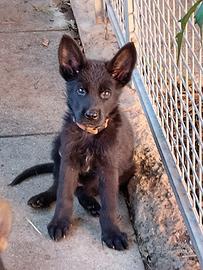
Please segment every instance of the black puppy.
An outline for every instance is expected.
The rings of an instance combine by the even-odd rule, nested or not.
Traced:
[[[136,51],[133,43],[128,43],[122,48],[118,52],[111,61],[105,62],[86,59],[75,42],[69,36],[64,35],[61,40],[58,53],[59,57],[59,65],[60,73],[66,81],[67,101],[68,112],[65,114],[63,126],[60,135],[55,139],[52,155],[54,164],[46,164],[37,166],[27,170],[13,181],[11,185],[17,184],[34,173],[45,173],[53,170],[54,179],[54,183],[48,190],[33,197],[29,200],[28,204],[35,208],[40,207],[46,207],[56,200],[56,207],[54,216],[48,227],[49,234],[52,239],[58,240],[67,235],[70,226],[73,207],[73,196],[76,195],[81,205],[93,215],[99,215],[102,233],[102,239],[108,247],[122,250],[128,248],[127,235],[118,228],[116,220],[116,216],[117,197],[119,186],[127,183],[134,171],[133,156],[133,132],[130,124],[124,114],[120,111],[118,103],[122,87],[130,81],[136,60]],[[93,196],[100,194],[101,206]]]

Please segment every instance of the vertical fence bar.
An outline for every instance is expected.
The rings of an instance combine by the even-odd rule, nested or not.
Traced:
[[[129,11],[128,13],[129,3],[131,1],[125,0],[124,0],[123,4],[124,3],[123,7],[124,11],[124,19],[125,35],[125,42],[128,42],[130,39],[129,23]]]
[[[104,21],[104,7],[103,0],[94,0],[95,6],[95,14],[96,22],[97,24],[105,22]]]

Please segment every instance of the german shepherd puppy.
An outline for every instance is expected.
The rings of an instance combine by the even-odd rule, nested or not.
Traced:
[[[53,145],[52,157],[54,164],[46,164],[38,165],[27,170],[15,179],[10,185],[15,185],[22,181],[27,177],[39,173],[45,173],[53,171],[54,183],[48,190],[33,197],[27,203],[35,208],[40,208],[49,206],[52,202],[56,200],[55,214],[48,226],[48,231],[51,238],[57,241],[66,236],[70,227],[73,208],[73,198],[75,194],[83,207],[93,215],[99,215],[101,227],[101,237],[108,247],[118,250],[125,250],[128,246],[127,233],[121,232],[117,224],[117,218],[116,211],[118,190],[121,185],[127,184],[129,179],[134,174],[133,151],[133,132],[130,124],[124,113],[120,111],[118,102],[122,87],[130,81],[136,60],[136,51],[133,43],[128,43],[118,51],[111,61],[105,62],[87,59],[82,53],[73,39],[66,35],[64,35],[61,40],[58,51],[59,65],[60,73],[66,82],[67,104],[68,109],[64,117],[64,123],[61,131]],[[94,196],[100,194],[101,203],[101,207]]]

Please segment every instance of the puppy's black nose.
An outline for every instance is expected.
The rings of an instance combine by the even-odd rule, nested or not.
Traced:
[[[97,110],[87,110],[85,113],[85,117],[89,120],[97,120],[99,117],[99,111]]]

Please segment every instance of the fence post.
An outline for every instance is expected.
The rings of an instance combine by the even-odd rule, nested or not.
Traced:
[[[128,4],[129,24],[128,22],[129,26],[129,41],[131,41],[135,43],[136,47],[138,47],[139,30],[138,27],[139,13],[139,9],[135,7],[136,3],[138,6],[138,1],[136,0],[128,0]]]
[[[104,21],[104,7],[103,0],[96,0],[94,1],[95,5],[95,10],[96,24],[103,23]]]

